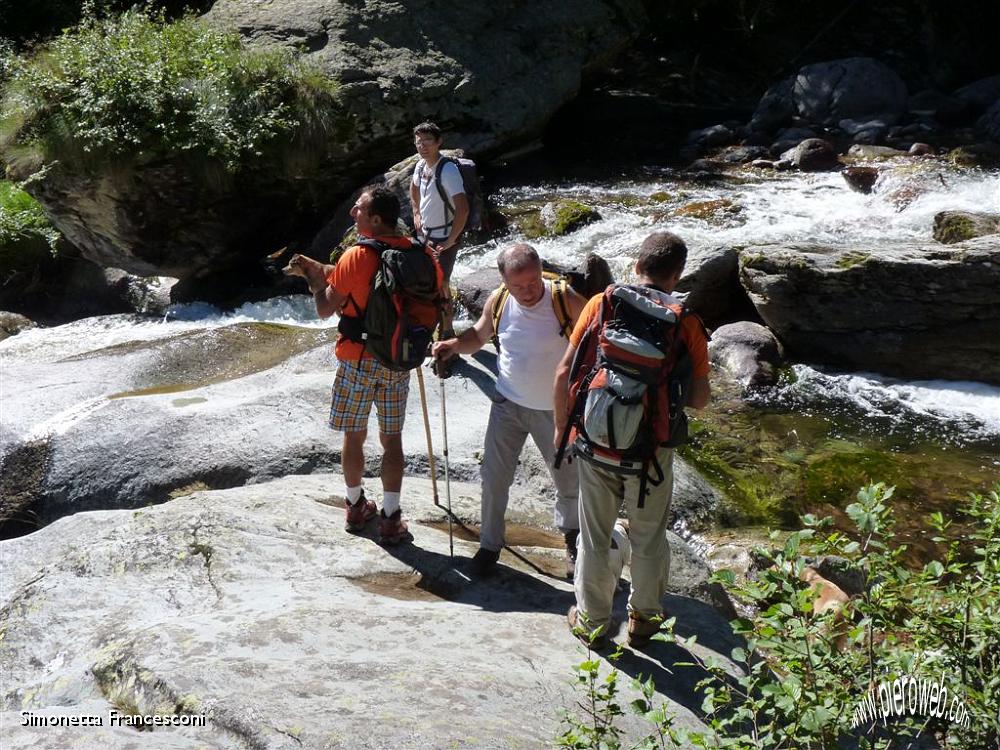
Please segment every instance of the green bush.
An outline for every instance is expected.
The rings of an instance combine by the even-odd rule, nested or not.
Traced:
[[[14,183],[7,181],[0,181],[0,248],[28,239],[37,239],[44,243],[54,252],[59,235],[47,218],[38,202]]]
[[[957,535],[940,513],[930,514],[929,531],[944,551],[940,558],[915,571],[902,563],[906,549],[894,535],[891,500],[894,489],[878,484],[864,487],[846,511],[855,527],[854,538],[829,530],[830,520],[805,516],[806,528],[790,535],[781,549],[759,551],[767,564],[756,579],[739,583],[732,571],[719,571],[715,576],[751,613],[732,622],[734,631],[746,641],[730,655],[743,671],[735,680],[719,664],[692,654],[692,661],[674,667],[696,667],[709,673],[698,685],[706,731],[679,729],[667,705],[657,705],[653,683],[637,678],[632,685],[640,694],[630,705],[653,729],[630,748],[694,747],[745,750],[796,748],[832,750],[846,746],[886,749],[907,746],[906,737],[932,733],[945,749],[966,750],[1000,747],[1000,483],[985,495],[973,495],[963,511],[969,532]],[[602,677],[599,660],[589,659],[575,668],[588,697],[578,703],[584,716],[568,713],[559,745],[576,748],[622,748],[624,739],[614,720],[622,714],[615,670]],[[862,701],[871,690],[904,678],[943,685],[968,708],[968,721],[950,721],[921,714],[889,718],[884,728],[875,699],[876,718],[862,712]],[[839,555],[864,578],[863,592],[839,612],[816,613],[813,593],[800,577],[809,555]],[[655,638],[689,648],[695,640],[675,637],[671,618]]]
[[[43,212],[39,203],[15,184],[7,181],[0,181],[0,286],[6,286],[13,276],[22,275],[27,278],[49,263],[56,252],[57,244],[60,236]]]
[[[23,158],[45,163],[57,160],[83,168],[116,156],[150,160],[181,155],[218,160],[232,172],[265,153],[268,147],[295,139],[321,138],[336,126],[335,84],[315,68],[285,50],[248,50],[238,34],[218,30],[188,16],[170,22],[160,13],[133,9],[113,18],[88,18],[28,57],[16,58],[4,91],[0,124],[0,147],[12,164]]]

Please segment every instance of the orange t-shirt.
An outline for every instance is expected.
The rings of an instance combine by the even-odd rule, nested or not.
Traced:
[[[701,323],[693,316],[687,316],[681,322],[681,336],[684,341],[692,361],[693,369],[692,376],[696,378],[708,376],[710,370],[707,349],[707,342]],[[570,337],[570,342],[574,347],[578,347],[587,329],[593,320],[598,316],[604,295],[603,292],[588,300]]]
[[[340,312],[341,316],[364,317],[372,282],[379,265],[378,253],[371,249],[358,245],[347,250],[338,260],[327,278],[327,282],[339,293],[346,295],[347,299]],[[341,334],[336,342],[335,353],[338,360],[355,362],[372,357],[365,352],[364,342],[349,341]],[[398,236],[383,236],[374,239],[396,248],[408,248],[412,242],[409,238]]]

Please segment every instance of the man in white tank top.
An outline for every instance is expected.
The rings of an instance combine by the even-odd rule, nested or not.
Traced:
[[[529,434],[544,458],[556,488],[555,524],[564,535],[567,551],[567,575],[572,578],[576,555],[576,543],[579,526],[578,478],[575,466],[554,468],[552,376],[567,345],[554,309],[550,283],[543,278],[541,260],[531,245],[517,244],[502,251],[498,257],[498,267],[509,294],[494,332],[493,311],[500,289],[491,294],[478,321],[458,337],[435,343],[433,353],[437,360],[446,360],[457,354],[471,354],[479,350],[497,334],[499,342],[497,382],[486,433],[481,473],[482,483],[480,547],[473,560],[473,570],[481,576],[494,570],[504,543],[505,514],[518,459]],[[574,325],[586,301],[569,288],[565,298]]]

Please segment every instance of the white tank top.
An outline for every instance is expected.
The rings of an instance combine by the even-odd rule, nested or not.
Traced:
[[[529,307],[520,305],[511,294],[508,298],[497,327],[500,344],[496,389],[500,395],[526,408],[553,411],[553,383],[556,369],[566,350],[567,339],[559,335],[560,326],[552,305],[551,281],[544,280],[544,293],[538,302]]]

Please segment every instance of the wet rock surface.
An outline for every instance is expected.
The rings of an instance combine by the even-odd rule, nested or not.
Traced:
[[[445,512],[431,504],[427,480],[406,480],[402,504],[415,540],[391,549],[377,544],[374,523],[358,536],[343,532],[342,477],[332,474],[288,478],[238,489],[194,493],[150,509],[76,514],[32,535],[0,543],[6,575],[3,591],[4,633],[0,651],[9,675],[0,696],[8,748],[106,747],[331,748],[504,748],[549,746],[558,731],[560,709],[572,707],[571,668],[585,653],[567,630],[565,612],[574,599],[570,585],[533,564],[533,556],[561,555],[561,551],[537,547],[506,550],[494,577],[475,581],[467,573],[475,545],[455,534],[455,558],[450,557]],[[682,727],[699,723],[700,699],[692,688],[702,674],[673,664],[687,659],[684,650],[656,643],[644,652],[627,650],[617,666],[629,676],[650,676]],[[131,728],[20,728],[20,710],[42,715],[105,715],[111,710],[207,716],[205,728],[158,728],[142,738]],[[726,622],[712,607],[673,590],[664,601],[680,635],[697,635],[698,655],[725,658],[736,643]],[[671,583],[677,590],[695,588],[704,573],[679,550]],[[476,514],[478,488],[454,482],[451,502],[459,520]],[[525,521],[513,503],[512,522]],[[620,614],[625,604],[624,591],[615,600]]]
[[[936,240],[945,244],[952,244],[974,238],[989,235],[994,235],[1000,233],[1000,214],[978,213],[963,211],[945,211],[935,215],[933,233]]]
[[[302,474],[333,467],[340,462],[341,436],[327,427],[330,391],[337,363],[332,353],[335,330],[244,322],[212,329],[170,333],[176,329],[166,325],[156,339],[136,340],[129,334],[123,341],[91,350],[70,325],[63,328],[64,341],[40,346],[21,333],[4,344],[13,356],[6,368],[5,407],[0,427],[3,443],[0,464],[7,503],[0,504],[0,521],[18,520],[17,533],[81,510],[132,508],[160,502],[198,481],[209,488],[228,488],[290,474]],[[451,477],[477,482],[496,357],[490,346],[454,367],[455,375],[444,381]],[[551,524],[554,490],[538,451],[529,440],[514,482],[532,493],[535,525]],[[403,437],[408,474],[429,474],[429,461],[418,383],[412,376]],[[675,495],[675,508],[693,518],[709,519],[718,500],[714,492],[695,475]],[[425,371],[425,394],[439,472],[443,469],[440,380]],[[373,413],[366,450],[368,474],[377,475],[379,469],[377,424]],[[42,403],[30,396],[44,387],[47,397]],[[31,446],[44,445],[43,455]]]

